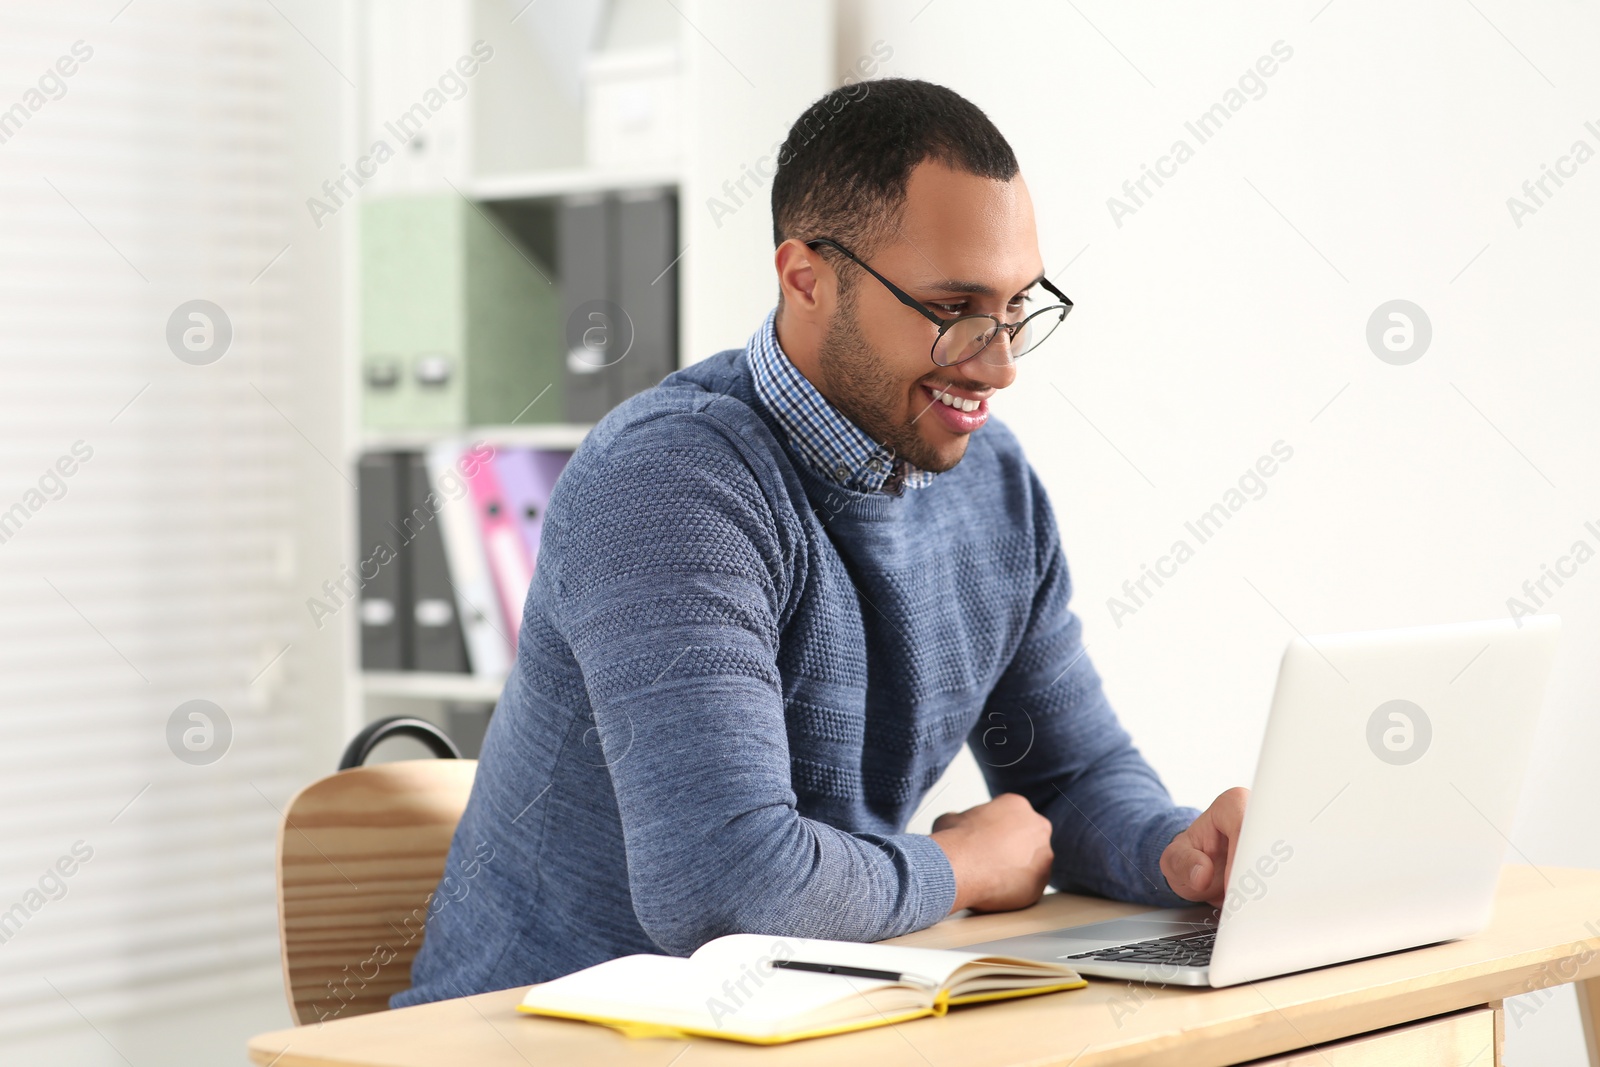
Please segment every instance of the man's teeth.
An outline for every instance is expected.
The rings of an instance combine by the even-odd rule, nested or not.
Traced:
[[[930,389],[935,399],[953,408],[966,412],[973,412],[979,407],[981,402],[975,399],[964,399],[936,389]]]

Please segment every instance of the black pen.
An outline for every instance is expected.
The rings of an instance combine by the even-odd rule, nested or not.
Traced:
[[[896,982],[903,980],[903,975],[895,972],[840,965],[789,960],[772,961],[772,967]]]
[[[895,982],[904,982],[929,988],[936,988],[938,984],[925,977],[888,971],[850,966],[791,960],[778,960],[771,963],[771,967],[811,972]]]

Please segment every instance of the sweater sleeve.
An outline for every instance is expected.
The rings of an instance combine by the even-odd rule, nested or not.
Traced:
[[[1028,471],[1040,576],[1027,626],[1015,654],[992,692],[968,742],[993,793],[1014,792],[1025,797],[1054,824],[1052,884],[1058,889],[1163,906],[1191,904],[1172,891],[1158,865],[1166,845],[1199,815],[1197,809],[1175,806],[1164,786],[1118,721],[1084,648],[1081,619],[1069,608],[1072,586],[1054,519],[1043,485]]]
[[[560,624],[581,670],[620,814],[631,894],[639,924],[663,951],[684,955],[716,936],[741,932],[869,941],[929,926],[949,913],[955,894],[953,874],[943,851],[927,836],[850,833],[800,815],[791,782],[783,693],[776,662],[781,618],[797,582],[797,524],[784,524],[737,446],[703,414],[663,416],[624,431],[567,486],[567,521],[547,532],[540,567],[554,560]]]

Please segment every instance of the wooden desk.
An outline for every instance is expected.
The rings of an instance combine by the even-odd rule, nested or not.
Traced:
[[[766,1049],[715,1040],[630,1039],[593,1024],[522,1016],[513,1011],[524,989],[512,989],[264,1034],[248,1043],[253,1063],[278,1067],[430,1067],[468,1063],[481,1067],[559,1064],[631,1064],[667,1067],[690,1048],[682,1067],[763,1061],[774,1066],[865,1063],[880,1067],[981,1064],[1078,1067],[1126,1064],[1218,1067],[1341,1041],[1308,1056],[1283,1056],[1270,1064],[1351,1067],[1360,1064],[1499,1064],[1504,1027],[1502,998],[1578,980],[1593,1064],[1600,1067],[1600,871],[1510,866],[1502,872],[1493,924],[1483,934],[1465,940],[1220,990],[1181,989],[1093,979],[1086,989],[959,1009],[946,1016]],[[1142,908],[1054,893],[1027,911],[947,920],[896,942],[944,948],[1128,914]]]

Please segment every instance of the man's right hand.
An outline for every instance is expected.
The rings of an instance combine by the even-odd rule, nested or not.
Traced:
[[[969,909],[977,911],[1006,911],[1028,907],[1039,900],[1047,884],[1053,859],[1051,823],[1019,795],[1008,792],[963,812],[942,814],[934,821],[932,837],[945,853],[955,874],[956,898],[952,912]]]

